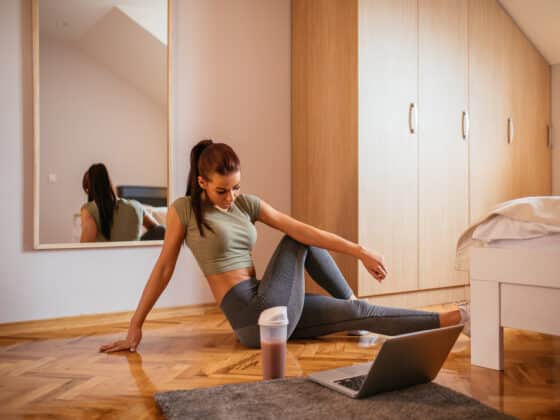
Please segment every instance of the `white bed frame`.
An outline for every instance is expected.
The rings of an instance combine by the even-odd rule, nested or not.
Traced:
[[[553,335],[560,335],[560,249],[500,248],[471,248],[470,259],[471,287],[471,364],[503,371],[503,327],[530,330]]]

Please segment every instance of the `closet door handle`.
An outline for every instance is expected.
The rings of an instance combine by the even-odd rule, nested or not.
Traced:
[[[547,147],[548,149],[552,149],[553,145],[552,144],[552,129],[550,125],[547,125]]]
[[[411,134],[414,134],[416,130],[416,126],[417,118],[416,108],[414,103],[410,103],[409,110],[409,116],[408,120],[409,124],[409,130]]]
[[[508,144],[512,144],[513,143],[514,135],[514,126],[512,117],[508,117]]]
[[[469,119],[468,114],[465,110],[462,113],[462,128],[461,126],[462,131],[462,135],[463,141],[467,139],[469,135],[470,123]]]

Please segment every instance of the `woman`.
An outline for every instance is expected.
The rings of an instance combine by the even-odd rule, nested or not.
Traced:
[[[149,229],[157,227],[158,223],[149,213],[145,212],[141,204],[134,200],[119,199],[116,195],[106,167],[101,163],[91,165],[82,178],[82,186],[88,197],[88,202],[81,207],[81,233],[80,242],[129,241],[139,240],[142,225]]]
[[[460,323],[461,317],[459,310],[441,314],[376,306],[357,299],[326,249],[347,254],[358,258],[377,281],[382,281],[387,274],[381,255],[333,234],[298,221],[272,208],[269,204],[255,196],[240,193],[240,162],[234,151],[226,144],[205,140],[198,143],[191,152],[187,195],[176,200],[168,210],[167,229],[162,250],[153,270],[131,321],[126,339],[102,346],[99,351],[110,352],[124,350],[135,351],[141,339],[143,321],[171,279],[183,239],[191,250],[207,279],[216,301],[224,313],[240,342],[248,347],[257,348],[260,344],[257,321],[261,310],[275,306],[288,306],[288,336],[292,338],[311,338],[335,332],[362,329],[392,335]],[[256,279],[251,253],[256,237],[255,221],[262,222],[285,233],[271,259],[261,280]],[[333,296],[305,294],[304,270]]]

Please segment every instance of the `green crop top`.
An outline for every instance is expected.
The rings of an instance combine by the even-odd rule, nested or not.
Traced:
[[[205,237],[201,237],[192,208],[190,196],[178,198],[172,205],[176,210],[185,230],[185,243],[191,250],[200,267],[205,275],[216,274],[241,268],[253,267],[252,250],[257,238],[257,232],[254,225],[258,217],[260,206],[260,199],[254,195],[240,194],[227,212],[220,211],[207,203],[202,204],[206,221],[215,232],[211,232],[203,226]]]
[[[139,240],[143,222],[144,210],[142,206],[139,202],[134,200],[118,199],[113,214],[113,224],[111,228],[111,241],[132,241]],[[95,221],[97,228],[96,242],[106,242],[107,238],[102,234],[99,210],[94,200],[82,205],[82,209],[86,209]]]

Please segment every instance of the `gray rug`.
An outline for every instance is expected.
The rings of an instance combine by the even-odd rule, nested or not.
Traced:
[[[353,399],[314,383],[305,378],[294,378],[248,383],[232,384],[209,388],[166,392],[155,394],[155,398],[167,419],[334,419],[363,418],[420,420],[445,419],[514,419],[495,410],[469,397],[434,383],[428,383],[397,391],[380,394],[364,399]]]

